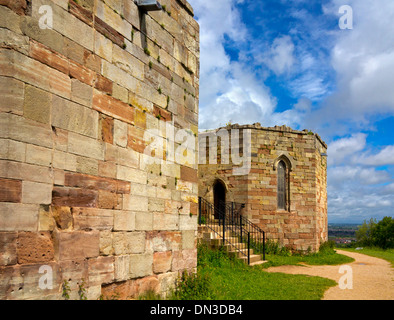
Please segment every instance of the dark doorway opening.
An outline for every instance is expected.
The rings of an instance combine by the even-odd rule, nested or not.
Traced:
[[[226,190],[224,185],[221,181],[217,180],[214,184],[213,188],[214,198],[214,204],[215,210],[214,215],[215,219],[219,219],[222,215],[219,213],[225,214]]]

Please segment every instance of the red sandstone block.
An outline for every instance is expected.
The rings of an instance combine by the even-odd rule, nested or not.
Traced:
[[[163,121],[171,121],[172,117],[172,114],[169,112],[155,105],[154,104],[154,108],[153,112],[154,116],[158,118]]]
[[[100,114],[101,133],[101,137],[103,141],[108,143],[113,144],[114,123],[114,119],[110,117],[105,116]]]
[[[18,236],[17,245],[18,264],[37,263],[42,263],[54,260],[54,248],[50,233],[48,232],[42,232],[38,233],[34,232],[20,232]]]
[[[111,283],[114,279],[115,268],[114,265],[114,257],[109,256],[107,257],[100,257],[89,259],[88,264],[89,285],[91,286]]]
[[[98,192],[95,190],[81,189],[77,189],[58,187],[54,187],[52,194],[52,204],[59,206],[84,207],[97,207],[98,196]]]
[[[80,64],[71,60],[70,61],[69,67],[70,75],[70,76],[75,78],[86,84],[87,84],[91,86],[95,83],[96,79],[96,74],[95,72]]]
[[[114,118],[121,120],[128,123],[133,124],[134,122],[134,108],[125,103],[110,96],[101,93],[95,90],[93,97],[93,109],[103,113]]]
[[[144,139],[144,131],[134,126],[129,126],[128,129],[128,137],[127,146],[132,149],[140,153],[144,153],[144,151],[147,145]]]
[[[69,73],[69,63],[68,59],[64,56],[35,41],[31,40],[30,43],[30,50],[29,55],[33,58],[68,75]]]
[[[112,230],[114,223],[114,215],[112,210],[105,210],[94,208],[85,208],[79,207],[81,208],[72,207],[72,214],[74,226],[74,230],[84,230],[88,229],[95,230]]]
[[[69,1],[69,12],[82,21],[90,26],[94,25],[93,24],[93,13],[90,11],[81,6],[75,2],[73,1]]]
[[[26,0],[0,0],[0,5],[4,5],[6,6],[15,12],[19,15],[25,15],[25,12],[27,8],[27,5]]]
[[[82,231],[74,231],[72,232],[57,232],[55,235],[55,244],[57,249],[56,254],[59,261],[66,260],[75,260],[95,257],[99,256],[99,242],[100,240],[99,231],[92,231],[88,232]]]
[[[155,252],[153,256],[153,272],[156,273],[163,273],[168,271],[171,269],[172,259],[172,251],[167,251],[163,252]]]
[[[136,299],[139,295],[151,290],[157,292],[159,288],[159,281],[157,276],[152,275],[154,276],[150,276],[134,280],[130,280],[114,283],[107,285],[102,286],[102,295],[104,299],[112,299],[115,297],[120,300],[127,300],[131,298]]]
[[[192,182],[198,182],[197,172],[198,171],[194,169],[189,167],[183,166],[181,166],[181,180]]]
[[[95,22],[94,26],[96,30],[105,36],[109,39],[114,43],[121,47],[124,45],[124,37],[112,27],[96,16],[94,18]]]
[[[113,89],[113,85],[112,81],[106,78],[101,75],[97,74],[97,76],[95,84],[95,88],[105,93],[112,95]]]
[[[130,182],[123,181],[115,179],[100,177],[78,173],[65,172],[65,180],[64,185],[68,187],[77,187],[86,189],[99,190],[104,190],[115,193],[130,193]]]
[[[0,202],[10,202],[17,203],[21,202],[22,190],[22,182],[23,181],[10,179],[0,178]]]
[[[177,271],[187,269],[195,268],[197,265],[197,250],[195,249],[188,249],[190,250],[174,251],[173,254],[172,267],[172,271]]]

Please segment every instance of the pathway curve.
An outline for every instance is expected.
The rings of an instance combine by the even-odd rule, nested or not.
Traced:
[[[354,262],[343,265],[329,266],[331,265],[317,266],[306,265],[298,266],[287,266],[271,267],[265,270],[271,272],[280,272],[294,274],[301,274],[324,277],[335,280],[337,285],[327,290],[324,295],[323,300],[394,300],[394,268],[391,267],[390,263],[385,260],[358,253],[336,250],[337,253],[349,256],[355,259]],[[348,282],[340,281],[341,277],[348,277],[352,273],[353,289],[341,289],[339,283],[349,284]],[[342,273],[339,272],[341,266],[350,266],[351,268],[342,267]]]

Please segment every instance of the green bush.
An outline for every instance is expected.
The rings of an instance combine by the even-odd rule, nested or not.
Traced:
[[[203,274],[198,272],[196,273],[184,271],[181,276],[177,280],[175,289],[171,298],[175,300],[203,300],[209,298],[210,289],[209,288],[209,284],[210,282],[208,274]]]
[[[377,222],[376,219],[370,219],[369,222],[365,221],[359,228],[356,232],[357,246],[366,246],[371,247],[375,246],[383,249],[394,248],[394,219],[391,217],[384,217],[381,221]]]

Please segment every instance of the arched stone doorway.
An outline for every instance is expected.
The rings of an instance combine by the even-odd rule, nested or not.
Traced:
[[[213,190],[213,194],[215,211],[214,213],[215,219],[219,219],[220,217],[219,211],[224,213],[225,208],[226,196],[226,188],[223,182],[219,180],[214,181]]]

